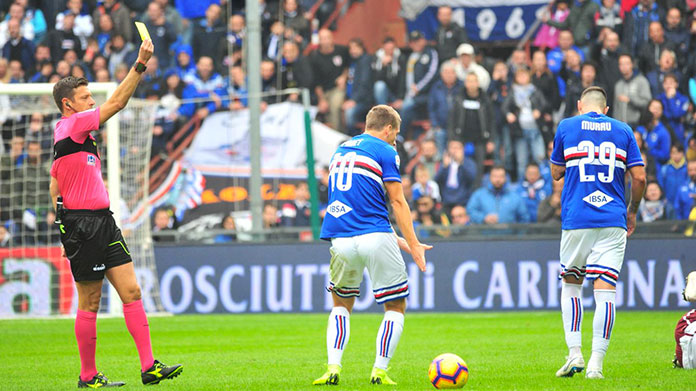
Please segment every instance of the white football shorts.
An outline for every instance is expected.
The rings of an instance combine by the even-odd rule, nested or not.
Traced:
[[[591,281],[598,278],[610,284],[615,286],[623,263],[627,238],[625,229],[618,227],[579,229],[562,231],[560,250],[560,261],[562,269],[560,278],[567,274],[578,278],[584,277]]]
[[[363,270],[367,268],[376,302],[382,304],[388,301],[407,297],[409,294],[407,270],[394,233],[377,232],[352,237],[332,239],[331,255],[329,275],[330,283],[326,289],[344,298],[360,296],[360,287],[363,277]]]

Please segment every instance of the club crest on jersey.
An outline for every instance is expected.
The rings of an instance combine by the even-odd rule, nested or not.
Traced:
[[[94,166],[96,163],[96,157],[93,155],[89,154],[88,156],[87,154],[87,165]]]
[[[606,204],[614,200],[609,196],[598,190],[596,191],[590,194],[583,198],[583,202],[584,201],[598,208],[600,208]]]
[[[327,206],[327,212],[336,218],[338,218],[347,213],[353,210],[352,209],[352,208],[337,200],[336,200]]]

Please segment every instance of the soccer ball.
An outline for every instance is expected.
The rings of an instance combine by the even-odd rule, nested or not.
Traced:
[[[469,374],[467,365],[461,357],[451,353],[445,353],[436,357],[430,364],[428,372],[429,378],[434,387],[438,389],[447,389],[462,388],[467,382]]]

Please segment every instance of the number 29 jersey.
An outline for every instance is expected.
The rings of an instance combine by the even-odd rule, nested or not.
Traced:
[[[561,199],[562,209],[561,213],[563,230],[610,227],[626,227],[625,175],[627,168],[644,164],[631,128],[625,123],[595,112],[591,112],[562,120],[559,124],[554,141],[554,147],[550,160],[553,164],[566,167],[564,186]]]
[[[329,168],[329,199],[320,237],[326,239],[348,237],[377,232],[393,232],[389,221],[384,182],[393,181],[400,182],[399,165],[399,158],[395,149],[384,141],[368,134],[362,134],[342,143],[332,157]]]

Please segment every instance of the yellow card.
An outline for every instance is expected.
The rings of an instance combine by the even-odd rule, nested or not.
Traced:
[[[140,36],[142,40],[143,41],[147,40],[151,40],[149,33],[144,23],[135,21],[135,24]]]

